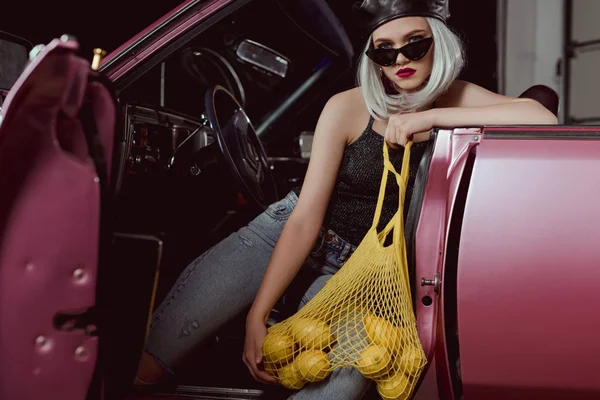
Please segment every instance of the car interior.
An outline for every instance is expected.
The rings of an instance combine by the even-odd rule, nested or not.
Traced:
[[[254,1],[245,5],[193,38],[118,93],[122,110],[125,153],[120,168],[117,189],[123,212],[117,220],[129,229],[155,229],[162,232],[177,230],[177,247],[184,247],[184,241],[209,244],[246,221],[241,214],[257,205],[263,207],[301,183],[307,163],[299,144],[308,142],[321,109],[331,94],[351,86],[354,80],[350,68],[352,57],[350,43],[340,25],[322,24],[332,32],[313,33],[302,26],[311,15],[303,15],[282,1]],[[273,167],[267,169],[263,199],[256,198],[239,179],[233,181],[228,173],[240,166],[221,167],[219,156],[245,150],[232,148],[234,143],[219,143],[214,134],[214,124],[225,124],[237,107],[244,110],[238,119],[249,119]],[[163,209],[159,216],[148,217],[150,210]],[[207,92],[213,91],[219,87],[213,99],[207,99]],[[321,2],[315,2],[313,13],[319,13]],[[186,225],[194,233],[180,231]],[[322,18],[334,18],[332,14],[323,14]],[[228,136],[227,127],[222,127],[224,136]],[[268,30],[260,29],[266,24],[270,25]],[[193,253],[203,250],[195,248]]]
[[[354,69],[363,41],[339,20],[335,4],[316,0],[241,0],[225,8],[200,29],[183,36],[176,46],[123,79],[115,88],[117,119],[111,185],[110,229],[111,233],[110,290],[99,294],[98,304],[112,313],[103,333],[110,338],[101,348],[106,398],[177,395],[195,398],[280,398],[289,392],[281,387],[267,387],[254,381],[241,360],[244,338],[245,314],[219,329],[214,338],[190,355],[175,377],[156,387],[138,390],[132,386],[152,312],[165,297],[179,275],[188,264],[220,240],[245,225],[266,207],[302,183],[309,159],[314,126],[325,103],[332,95],[355,85]],[[419,167],[405,227],[410,278],[415,285],[414,240],[437,134],[433,131]],[[300,274],[272,311],[270,324],[282,320],[294,312],[304,291],[315,276]],[[521,96],[536,99],[557,114],[558,96],[548,87],[537,86],[526,90]],[[367,396],[378,398],[374,390]]]

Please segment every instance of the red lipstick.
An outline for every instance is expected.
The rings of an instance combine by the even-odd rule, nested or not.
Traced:
[[[398,77],[403,78],[407,78],[415,74],[416,72],[416,70],[409,68],[402,68],[404,69],[399,69],[396,74]]]

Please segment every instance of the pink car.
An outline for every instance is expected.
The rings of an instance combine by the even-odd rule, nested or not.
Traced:
[[[27,62],[28,43],[0,34],[0,99],[0,369],[0,399],[76,400],[129,398],[256,399],[280,398],[287,391],[253,382],[240,358],[243,345],[243,318],[228,326],[185,367],[174,382],[144,392],[131,387],[153,309],[191,258],[238,228],[302,180],[310,153],[311,130],[327,97],[352,84],[353,42],[325,1],[188,0],[127,43],[92,66],[77,55],[78,41],[66,35],[32,51]],[[419,400],[600,399],[600,318],[600,272],[600,128],[564,126],[495,126],[434,131],[417,174],[406,230],[412,286],[420,337],[429,362],[414,398]],[[558,99],[550,89],[538,86],[523,92],[557,113]],[[288,291],[271,315],[275,321],[290,314],[299,299],[295,290]],[[261,15],[270,15],[269,25],[287,34],[275,37],[254,28]],[[298,277],[295,287],[305,288],[309,277]]]

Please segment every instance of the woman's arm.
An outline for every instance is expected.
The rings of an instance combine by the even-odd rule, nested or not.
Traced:
[[[387,141],[405,146],[407,140],[413,136],[415,142],[427,140],[429,136],[429,131],[434,127],[471,127],[487,125],[536,125],[557,124],[557,118],[541,104],[533,99],[515,98],[494,93],[477,85],[462,81],[456,81],[445,95],[440,98],[436,108],[420,112],[392,116],[389,120],[385,135]]]
[[[534,125],[557,124],[557,117],[536,100],[525,98],[515,98],[494,93],[477,85],[463,81],[457,81],[440,101],[441,108],[436,108],[425,112],[431,115],[433,126],[444,127],[494,125]]]
[[[344,150],[349,136],[343,131],[346,105],[342,96],[333,96],[325,106],[316,128],[311,153],[311,157],[299,199],[284,228],[275,248],[266,270],[262,283],[250,312],[265,321],[270,311],[278,299],[294,277],[306,259],[317,237],[325,216],[326,211],[335,183]]]
[[[255,378],[266,383],[275,383],[274,379],[257,367],[262,358],[261,345],[266,333],[265,324],[271,309],[293,279],[305,261],[318,236],[335,183],[344,150],[351,134],[349,120],[353,119],[352,109],[357,106],[353,93],[345,92],[331,98],[324,108],[316,127],[309,165],[298,202],[285,225],[268,264],[260,287],[247,318],[244,361]]]

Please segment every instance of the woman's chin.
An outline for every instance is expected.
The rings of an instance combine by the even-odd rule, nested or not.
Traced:
[[[394,79],[394,84],[400,89],[404,91],[414,91],[419,89],[423,86],[424,80],[416,77],[412,77],[410,78],[398,78]]]

